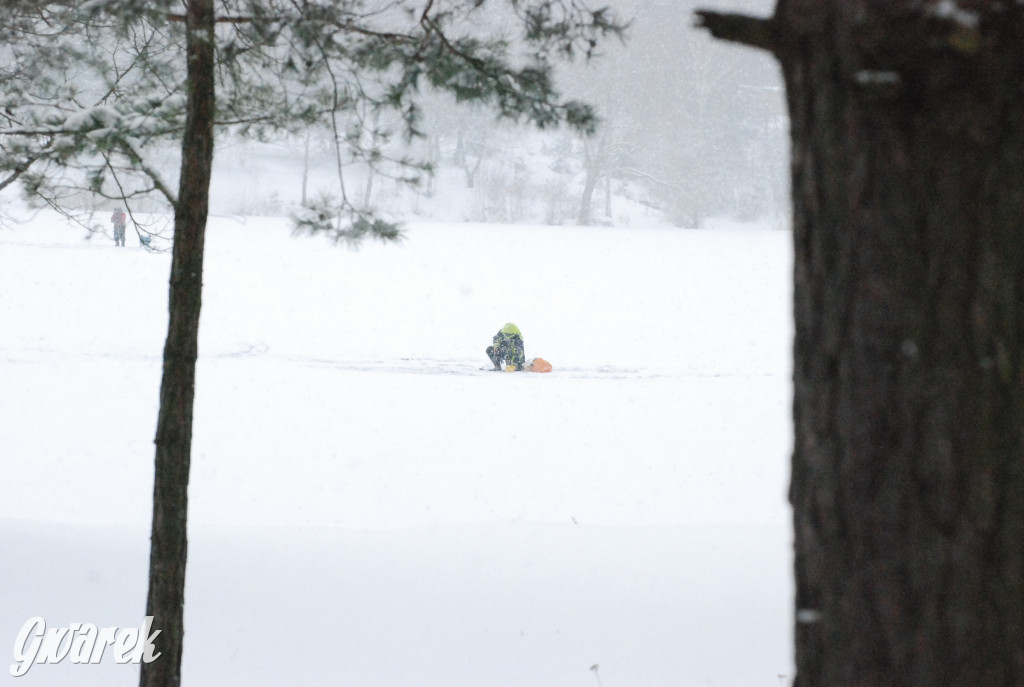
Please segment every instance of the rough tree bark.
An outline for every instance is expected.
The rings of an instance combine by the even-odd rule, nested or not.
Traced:
[[[1019,3],[868,0],[781,0],[769,21],[701,11],[698,19],[717,36],[771,50],[782,64],[791,118],[795,261],[794,449],[790,498],[794,510],[796,598],[796,685],[820,687],[879,685],[1024,686],[1024,255],[1024,12]]]
[[[147,615],[153,616],[153,630],[161,630],[153,644],[160,655],[153,663],[142,663],[140,683],[143,687],[175,687],[179,685],[184,631],[183,621],[185,576],[187,553],[187,491],[189,476],[193,410],[205,234],[213,152],[214,86],[213,0],[188,0],[186,14],[187,38],[187,113],[183,140],[180,185],[176,206],[169,302],[170,317],[164,355],[156,445],[154,499]]]

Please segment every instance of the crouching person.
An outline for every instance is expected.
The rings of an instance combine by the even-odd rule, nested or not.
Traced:
[[[486,352],[494,366],[494,370],[509,369],[520,371],[524,369],[525,359],[524,343],[521,332],[515,324],[507,323],[493,338],[493,345],[486,348]]]

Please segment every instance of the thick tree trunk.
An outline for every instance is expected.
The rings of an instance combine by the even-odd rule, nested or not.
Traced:
[[[795,443],[791,492],[795,529],[797,686],[812,687],[883,685],[1024,686],[1024,209],[1024,13],[1015,5],[980,2],[968,13],[952,3],[780,0],[774,21],[743,25],[749,41],[712,19],[704,23],[717,35],[767,47],[779,57],[785,76],[792,126],[795,265]]]
[[[175,226],[169,300],[170,319],[165,347],[156,443],[154,502],[147,615],[154,616],[153,630],[161,630],[154,643],[159,656],[153,663],[142,663],[140,684],[144,687],[170,687],[179,685],[184,630],[183,623],[185,575],[187,552],[187,490],[189,475],[196,360],[201,299],[204,240],[213,150],[214,89],[213,50],[213,0],[189,0],[187,11],[187,66],[188,100],[179,194],[175,210]]]

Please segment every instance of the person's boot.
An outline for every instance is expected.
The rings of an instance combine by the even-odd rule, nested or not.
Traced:
[[[485,351],[488,357],[491,361],[494,366],[494,370],[497,371],[501,370],[500,359],[496,357],[498,353],[495,351],[493,346],[489,346]]]

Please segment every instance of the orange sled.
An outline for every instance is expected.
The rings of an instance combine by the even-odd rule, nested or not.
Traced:
[[[537,357],[532,359],[525,368],[526,371],[545,373],[550,372],[553,370],[551,363],[541,358]]]

